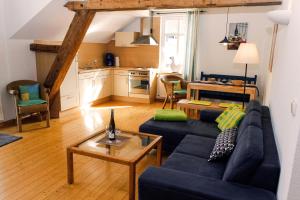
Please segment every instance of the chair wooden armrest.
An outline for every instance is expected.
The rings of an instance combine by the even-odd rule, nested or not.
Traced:
[[[19,91],[17,90],[10,89],[9,91],[8,89],[8,93],[11,95],[19,96],[17,95],[19,95]]]
[[[50,89],[43,86],[39,86],[41,87],[41,97],[42,99],[47,101],[48,103],[49,101],[49,99]]]
[[[181,81],[181,86],[183,89],[187,89],[187,85],[191,82],[189,81],[187,81],[183,79]]]

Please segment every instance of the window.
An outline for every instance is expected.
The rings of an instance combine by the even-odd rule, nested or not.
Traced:
[[[186,40],[187,20],[186,15],[176,16],[169,16],[165,15],[167,16],[162,16],[161,23],[161,36],[160,59],[160,72],[176,72],[183,73],[184,69],[186,44]]]

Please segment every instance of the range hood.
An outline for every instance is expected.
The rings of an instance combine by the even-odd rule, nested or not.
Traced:
[[[153,15],[154,15],[153,11],[150,11],[150,32],[149,30],[150,34],[148,35],[143,35],[139,37],[133,42],[131,44],[139,46],[143,46],[147,45],[145,46],[151,45],[149,46],[154,46],[158,45],[158,43],[153,36]]]

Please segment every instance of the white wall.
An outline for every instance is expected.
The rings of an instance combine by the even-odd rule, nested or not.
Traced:
[[[6,20],[5,16],[8,16],[9,9],[7,9],[7,2],[3,1],[0,1],[0,56],[0,71],[1,69],[0,78],[0,95],[2,107],[4,118],[4,120],[8,120],[15,117],[15,113],[12,98],[7,94],[6,89],[6,85],[11,81],[22,79],[36,79],[35,66],[35,58],[34,53],[29,50],[29,44],[33,41],[23,40],[17,40],[9,39],[8,28],[13,28],[12,26],[8,27],[6,26],[10,20]],[[14,1],[11,2],[15,3]]]
[[[299,164],[300,160],[300,146],[297,142],[299,143],[300,113],[299,108],[296,117],[292,116],[291,111],[291,101],[296,100],[299,104],[300,96],[300,81],[299,77],[300,71],[299,63],[300,41],[296,39],[300,34],[300,26],[299,22],[300,16],[300,1],[294,0],[292,6],[292,10],[293,12],[289,26],[281,26],[279,32],[277,41],[277,50],[274,63],[272,78],[272,83],[269,101],[273,123],[282,169],[281,174],[278,192],[278,200],[295,199],[299,199],[300,194],[299,179],[300,168]],[[288,1],[285,1],[283,7],[286,8],[290,7]]]
[[[245,65],[236,65],[232,63],[237,50],[227,50],[227,48],[217,43],[225,37],[226,17],[227,8],[221,9],[209,9],[207,13],[201,16],[200,25],[200,38],[199,42],[200,48],[200,66],[197,71],[198,77],[200,76],[200,72],[211,73],[235,75],[243,76],[245,71]],[[265,81],[265,75],[268,70],[269,55],[272,37],[272,31],[273,25],[267,18],[265,14],[268,11],[274,9],[274,7],[256,7],[252,8],[230,8],[229,23],[248,22],[248,42],[256,43],[260,53],[261,60],[259,65],[249,66],[248,76],[258,75],[258,85],[260,89],[261,97],[263,96]]]
[[[4,3],[5,8],[5,12],[4,17],[9,20],[6,21],[6,27],[7,37],[10,37],[9,38],[13,35],[26,23],[38,13],[44,7],[53,0],[2,0]]]

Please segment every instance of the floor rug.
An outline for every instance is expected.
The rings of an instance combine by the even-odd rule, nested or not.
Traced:
[[[0,147],[1,147],[16,141],[22,139],[22,137],[15,136],[4,134],[0,134]]]

